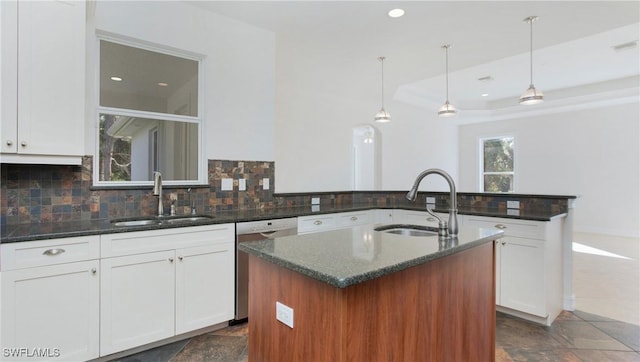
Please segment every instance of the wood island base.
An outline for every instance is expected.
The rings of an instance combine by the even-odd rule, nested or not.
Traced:
[[[494,243],[488,242],[476,247],[391,274],[344,288],[337,288],[254,256],[250,254],[249,299],[249,361],[493,361],[495,357],[495,310]],[[289,327],[276,319],[276,300],[294,309],[294,328]]]

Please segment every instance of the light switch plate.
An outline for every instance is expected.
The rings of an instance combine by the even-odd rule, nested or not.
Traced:
[[[245,191],[246,189],[246,179],[239,179],[238,182],[239,182],[238,187],[239,187],[239,191]]]
[[[520,207],[520,202],[518,201],[514,201],[508,200],[507,203],[507,208],[510,209],[519,209]]]
[[[320,198],[318,197],[312,197],[311,202],[312,205],[316,205],[320,204]]]
[[[434,197],[426,197],[426,203],[429,204],[435,204],[436,202],[436,198]]]
[[[268,190],[270,187],[270,179],[268,178],[263,178],[263,190]]]
[[[233,179],[229,178],[222,178],[221,181],[221,190],[224,191],[233,190]]]
[[[291,308],[279,302],[276,302],[276,319],[293,329],[294,326],[294,310]]]

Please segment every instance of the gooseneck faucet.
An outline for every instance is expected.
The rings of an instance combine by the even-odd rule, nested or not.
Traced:
[[[419,185],[423,178],[431,174],[437,174],[442,176],[448,182],[450,190],[450,204],[448,226],[448,232],[450,237],[457,237],[458,231],[457,209],[456,190],[455,183],[450,175],[442,169],[432,168],[433,169],[428,169],[420,173],[417,177],[411,189],[406,196],[408,200],[412,201],[416,200]]]
[[[162,217],[164,213],[163,208],[162,184],[162,176],[160,172],[154,170],[153,174],[154,180],[153,191],[153,195],[158,196],[158,216]]]

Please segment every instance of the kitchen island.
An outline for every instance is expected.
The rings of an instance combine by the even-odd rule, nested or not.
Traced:
[[[437,236],[407,236],[377,231],[374,224],[354,228],[278,238],[241,244],[240,250],[250,253],[249,298],[249,361],[303,360],[308,361],[372,361],[493,360],[495,351],[495,310],[494,241],[503,235],[498,230],[463,228],[457,238],[440,241]],[[281,303],[286,307],[276,313],[276,303]]]

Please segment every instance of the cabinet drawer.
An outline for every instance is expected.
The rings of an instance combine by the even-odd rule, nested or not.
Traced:
[[[437,228],[439,226],[438,220],[425,211],[418,211],[400,210],[401,212],[396,216],[394,212],[394,223],[406,224],[428,226]],[[448,221],[448,214],[436,213],[443,221]]]
[[[368,224],[372,222],[371,213],[368,211],[364,211],[362,212],[354,212],[342,213],[338,214],[336,222],[336,226],[340,228],[347,228],[353,226]]]
[[[322,231],[335,229],[336,227],[335,217],[332,215],[317,215],[319,216],[298,217],[298,233],[304,233]]]
[[[136,254],[174,249],[208,245],[229,242],[233,242],[235,238],[235,224],[221,224],[164,229],[145,231],[105,234],[101,236],[100,253],[103,258]]]
[[[95,259],[100,258],[100,250],[99,235],[45,240],[2,244],[1,247],[0,264],[3,271],[7,270],[18,269],[58,264]]]
[[[522,237],[541,240],[545,240],[545,222],[537,221],[511,219],[487,217],[467,216],[465,218],[465,226],[484,228],[496,228],[504,231],[505,236],[509,236]]]

